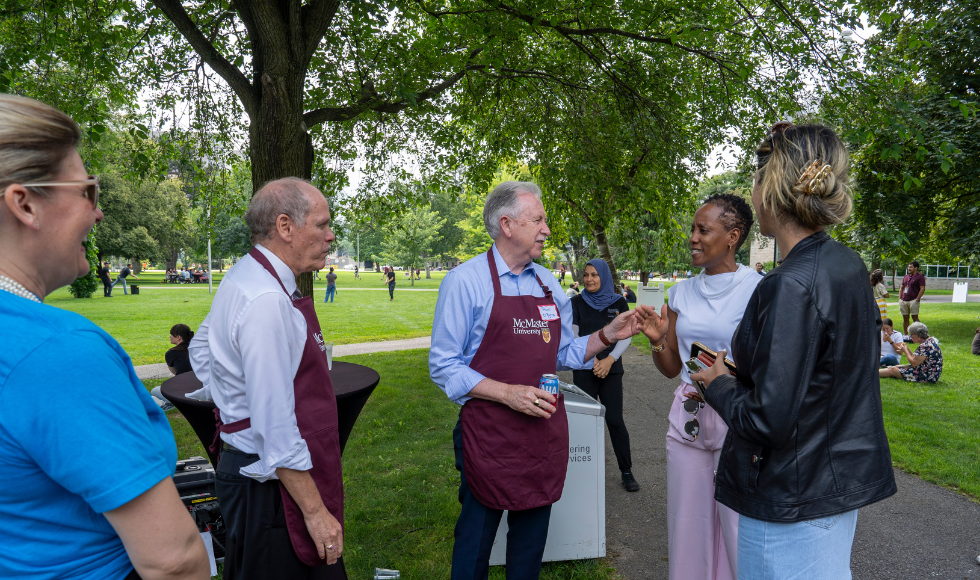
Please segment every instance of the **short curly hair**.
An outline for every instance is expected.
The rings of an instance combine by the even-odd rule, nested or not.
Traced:
[[[722,212],[719,218],[726,232],[737,228],[739,232],[739,237],[734,247],[737,252],[745,240],[754,221],[751,207],[743,198],[733,194],[725,193],[718,193],[710,196],[703,201],[702,206],[711,203],[721,208]]]

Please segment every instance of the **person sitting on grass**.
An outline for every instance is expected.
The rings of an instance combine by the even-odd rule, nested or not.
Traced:
[[[913,343],[920,344],[914,353],[903,343],[896,344],[896,349],[905,355],[910,364],[879,369],[879,376],[891,378],[904,379],[910,382],[922,382],[935,383],[939,380],[942,370],[943,362],[942,353],[937,339],[929,336],[927,325],[920,322],[914,322],[909,327],[909,334]]]
[[[971,350],[973,355],[980,355],[980,328],[977,328],[976,331],[975,336],[972,343]]]
[[[898,349],[898,345],[904,345],[902,334],[894,330],[893,321],[889,318],[883,318],[881,334],[880,367],[887,367],[899,365],[902,352]]]

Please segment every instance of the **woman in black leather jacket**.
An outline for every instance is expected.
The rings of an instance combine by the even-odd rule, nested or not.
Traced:
[[[806,124],[775,131],[757,150],[758,169],[752,196],[762,234],[776,238],[785,260],[757,286],[731,344],[738,375],[729,375],[720,363],[691,378],[707,384],[706,399],[730,427],[717,470],[715,499],[739,513],[738,578],[786,578],[805,570],[807,579],[850,579],[850,554],[859,508],[891,496],[896,490],[882,414],[877,363],[881,322],[863,261],[853,250],[833,240],[822,228],[842,221],[850,214],[851,202],[847,186],[849,161],[845,146],[830,128]]]

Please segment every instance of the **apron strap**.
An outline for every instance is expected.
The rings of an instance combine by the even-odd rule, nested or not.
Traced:
[[[226,433],[230,434],[242,431],[251,427],[250,417],[228,424],[224,424],[220,417],[220,411],[216,406],[213,410],[216,423],[216,429],[214,437],[209,449],[212,453],[219,454],[220,450],[220,433]]]
[[[258,248],[253,246],[253,247],[248,254],[261,264],[276,280],[280,285],[284,292],[289,296],[291,295],[286,289],[278,274],[275,269],[264,255]]]

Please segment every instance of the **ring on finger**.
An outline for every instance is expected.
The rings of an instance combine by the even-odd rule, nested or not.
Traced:
[[[326,546],[327,550],[332,550],[334,549],[334,545],[333,544]]]
[[[539,406],[540,399],[536,398],[535,398],[533,402],[534,406]]]

